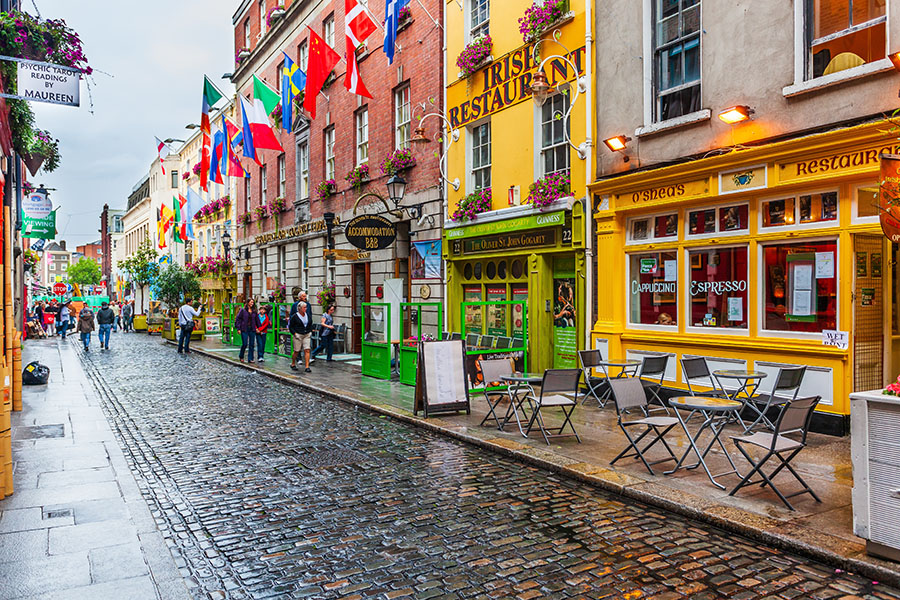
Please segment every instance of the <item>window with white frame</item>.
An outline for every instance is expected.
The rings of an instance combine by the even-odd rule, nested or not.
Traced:
[[[484,35],[489,35],[490,0],[469,0],[470,5],[469,16],[470,20],[469,37],[472,41]]]
[[[817,78],[885,58],[887,29],[885,0],[805,0],[806,14],[808,47],[807,62],[807,78]]]
[[[675,327],[678,313],[677,283],[678,279],[678,255],[676,250],[657,252],[633,254],[628,255],[628,306],[629,322],[636,325],[659,325]]]
[[[267,203],[267,169],[265,165],[260,168],[260,196],[261,198],[260,205],[264,207]]]
[[[689,210],[687,214],[687,225],[686,236],[695,236],[717,234],[721,235],[742,233],[746,233],[749,227],[748,218],[748,204],[729,205],[717,207],[706,207],[694,210]]]
[[[301,290],[308,290],[309,278],[309,246],[308,242],[303,242],[301,246],[301,259],[302,263],[301,268]]]
[[[286,192],[286,158],[283,152],[279,157],[277,162],[278,174],[278,196],[284,199]]]
[[[245,177],[244,180],[244,212],[250,213],[251,209],[251,181],[249,177]]]
[[[880,215],[879,202],[879,195],[880,189],[878,183],[871,183],[857,186],[853,188],[854,210],[854,221],[877,221]]]
[[[323,36],[324,40],[330,47],[334,48],[335,23],[333,14],[327,17],[323,23]]]
[[[286,250],[286,245],[282,245],[277,247],[278,257],[278,264],[280,279],[280,283],[284,283],[287,281]]]
[[[838,218],[838,191],[829,191],[803,194],[795,196],[762,201],[760,206],[761,224],[763,229],[796,226],[836,225]]]
[[[250,22],[249,18],[244,21],[243,30],[244,28],[244,47],[249,49],[250,45]]]
[[[355,114],[356,128],[356,161],[357,165],[364,163],[368,160],[368,107],[363,107]]]
[[[700,110],[701,86],[700,55],[701,0],[654,0],[654,67],[655,119],[660,122]]]
[[[408,148],[411,135],[411,120],[410,89],[409,85],[405,85],[394,92],[395,117],[395,148],[400,149]]]
[[[472,179],[474,190],[486,189],[491,187],[491,124],[489,120],[488,122],[475,126],[470,129],[471,135],[471,151]]]
[[[335,179],[335,158],[334,154],[335,132],[334,126],[332,125],[325,129],[324,136],[325,162],[325,180]]]
[[[308,44],[305,40],[298,45],[297,60],[298,65],[300,69],[306,72],[308,63]]]
[[[635,217],[628,221],[628,243],[640,244],[663,240],[673,241],[677,239],[678,233],[678,213],[674,212],[665,214]]]
[[[259,5],[260,29],[261,32],[264,32],[266,29],[266,15],[267,11],[266,6],[266,0],[260,0]]]
[[[178,178],[178,174],[180,173],[176,170],[172,170],[171,173],[171,188],[176,189],[174,188],[178,188],[179,183]]]
[[[283,59],[279,64],[276,73],[275,81],[276,83],[275,88],[280,94],[282,91],[283,71],[284,73],[285,62]]]
[[[261,251],[261,265],[263,277],[263,286],[264,284],[265,278],[268,274],[268,249],[264,247]]]
[[[748,275],[748,247],[744,246],[724,247],[719,246],[688,249],[688,256],[690,267],[687,289],[689,302],[688,326],[695,327],[726,329],[748,329],[748,292],[749,288]]]
[[[309,146],[308,142],[303,142],[298,146],[299,162],[299,179],[300,195],[301,199],[309,198]]]
[[[545,175],[557,172],[569,170],[569,146],[566,138],[568,123],[564,117],[569,108],[569,100],[567,94],[557,94],[546,100],[541,107],[541,174]]]

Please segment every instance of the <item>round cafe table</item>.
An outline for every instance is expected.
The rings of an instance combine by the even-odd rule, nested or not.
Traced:
[[[683,429],[689,441],[689,446],[673,469],[665,473],[670,474],[681,468],[689,453],[693,451],[698,457],[698,462],[684,468],[693,469],[702,465],[711,482],[722,490],[727,489],[723,485],[717,482],[715,478],[734,473],[741,476],[720,438],[721,430],[743,406],[742,402],[723,398],[697,396],[682,396],[669,399],[669,403],[675,410],[675,414]],[[713,475],[706,463],[705,458],[717,442],[733,470]],[[704,420],[696,432],[692,433],[688,428],[687,423],[693,415],[698,412],[704,416]],[[701,436],[708,430],[711,434],[711,438],[702,452],[699,445]],[[688,412],[687,418],[682,418],[682,412]]]
[[[607,380],[614,378],[629,377],[635,376],[643,361],[624,358],[610,358],[599,361],[596,366],[599,366]],[[611,388],[607,385],[600,398],[596,398],[601,408],[605,407],[606,403],[609,399],[611,394]],[[619,372],[614,376],[610,376],[610,369],[619,369]],[[593,394],[586,394],[583,403],[584,405]]]
[[[726,369],[713,371],[712,375],[716,378],[722,391],[726,394],[729,399],[746,403],[755,393],[763,379],[767,377],[766,373],[760,371],[740,370],[739,369],[733,370]],[[737,381],[738,387],[731,392],[728,391],[722,383],[723,378]],[[740,416],[740,410],[734,413],[734,417],[744,428],[744,434],[748,433],[749,428],[744,422]]]
[[[500,378],[510,384],[507,389],[510,400],[510,404],[499,428],[502,431],[511,418],[515,418],[520,433],[527,438],[527,434],[522,425],[522,420],[519,414],[520,409],[522,412],[522,418],[526,418],[524,402],[529,401],[529,409],[533,410],[529,398],[529,393],[533,392],[533,386],[542,384],[543,379],[543,373],[516,372]]]

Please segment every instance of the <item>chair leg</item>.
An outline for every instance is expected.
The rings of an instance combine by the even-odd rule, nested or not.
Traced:
[[[630,445],[628,446],[610,462],[611,465],[618,461],[619,459],[638,455],[638,449],[636,445],[651,432],[650,426],[646,428],[637,439],[633,439],[628,433],[626,428],[620,426],[629,442]],[[633,447],[636,450],[636,454],[627,454]]]
[[[655,475],[650,465],[644,456],[643,453],[637,444],[652,430],[649,426],[636,440],[633,440],[624,427],[622,429],[634,450],[635,450],[635,454],[641,461],[648,470],[651,475]],[[610,464],[612,464],[622,456],[620,453],[620,456],[613,460]]]
[[[788,461],[784,461],[784,465],[792,474],[804,488],[801,492],[798,492],[798,494],[808,492],[817,502],[821,503],[821,500],[808,484],[805,481],[793,468],[788,462],[793,458],[793,455],[786,460]]]
[[[770,451],[764,458],[757,463],[754,462],[749,454],[739,443],[735,442],[737,448],[745,458],[753,467],[749,473],[745,476],[729,494],[730,496],[734,496],[737,491],[746,486],[755,483],[750,481],[753,475],[758,472],[762,475],[761,468],[771,457],[774,454]]]
[[[565,417],[564,421],[558,430],[558,435],[564,435],[563,431],[566,425],[568,424],[576,440],[580,443],[580,439],[571,421],[571,417],[575,409],[575,405],[570,406],[567,412],[565,406],[560,407]]]
[[[788,508],[789,510],[794,511],[794,507],[790,503],[782,492],[776,487],[768,476],[760,469],[759,472],[760,475],[763,479],[772,489],[778,496],[782,501]]]
[[[492,404],[489,394],[485,394],[485,398],[489,406],[489,410],[488,414],[484,417],[479,426],[484,426],[485,422],[492,418],[496,423],[499,429],[501,425],[500,419],[497,416],[495,410],[496,408],[502,400],[502,394],[493,394],[497,398]]]

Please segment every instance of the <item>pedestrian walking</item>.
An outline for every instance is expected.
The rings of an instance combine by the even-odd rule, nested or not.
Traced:
[[[194,329],[194,318],[199,317],[200,313],[193,306],[189,298],[185,298],[184,302],[178,312],[178,322],[180,330],[178,344],[178,353],[190,353],[189,345],[191,336]]]
[[[272,326],[271,315],[272,308],[270,304],[259,309],[256,319],[257,319],[257,362],[264,362],[264,353],[267,340],[267,334]]]
[[[99,336],[100,348],[108,350],[109,346],[110,333],[115,324],[115,313],[107,302],[103,302],[101,307],[96,316],[99,329]]]
[[[46,329],[44,321],[44,315],[43,302],[37,302],[34,309],[34,314],[38,324],[42,331],[46,333]]]
[[[328,363],[332,361],[335,330],[333,316],[336,306],[332,304],[326,308],[321,320],[321,328],[319,344],[315,350],[313,350],[310,356],[310,362],[314,362],[316,355],[321,351],[325,349]]]
[[[76,330],[80,335],[80,339],[83,344],[85,352],[89,352],[89,347],[91,335],[95,328],[94,319],[94,315],[90,308],[85,305],[79,313],[77,323]]]
[[[298,306],[302,303],[306,305],[306,313],[311,319],[312,315],[312,307],[308,301],[306,292],[300,291],[298,294],[294,295],[294,302],[291,307],[290,316],[292,316],[298,312]]]
[[[244,362],[245,351],[246,352],[249,363],[253,362],[254,355],[256,327],[255,302],[253,299],[249,299],[238,313],[235,322],[235,329],[241,333],[241,347],[239,355],[240,362]]]
[[[132,328],[133,309],[130,302],[126,302],[122,308],[121,312],[123,327],[123,332],[129,332]]]
[[[115,318],[112,324],[112,331],[117,333],[118,329],[120,320],[120,309],[117,302],[113,302],[110,306]]]
[[[44,320],[46,327],[49,331],[49,335],[55,337],[57,334],[57,325],[59,308],[60,308],[56,300],[54,298],[49,305],[45,307],[45,316]]]
[[[297,364],[297,360],[301,352],[305,354],[305,372],[311,372],[310,363],[311,334],[313,327],[312,317],[308,314],[307,309],[308,303],[300,301],[297,305],[297,312],[293,314],[289,322],[289,329],[293,338],[293,348],[291,370],[298,370]]]
[[[71,301],[65,301],[60,308],[57,314],[57,331],[61,336],[63,341],[65,342],[70,322],[70,307]]]

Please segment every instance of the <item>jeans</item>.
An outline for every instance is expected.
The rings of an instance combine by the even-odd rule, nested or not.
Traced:
[[[187,353],[190,352],[189,348],[192,329],[190,330],[186,329],[184,325],[180,327],[178,346],[178,352],[183,352]]]
[[[254,349],[256,344],[252,343],[256,335],[255,332],[249,331],[250,332],[241,331],[241,337],[242,343],[239,355],[239,359],[243,360],[245,355],[245,350],[247,353],[248,359],[251,363],[254,359]]]
[[[267,339],[267,332],[262,333],[256,333],[257,339],[256,338],[257,345],[257,359],[262,360],[264,356],[265,347]]]
[[[83,332],[81,333],[80,334],[80,338],[84,346],[84,349],[87,350],[89,349],[89,345],[91,337],[91,334],[88,332]]]
[[[117,333],[119,326],[119,317],[116,317],[116,320],[112,323],[111,328],[112,326],[112,331],[116,331]]]
[[[62,338],[64,340],[66,339],[68,328],[68,321],[64,322],[57,322],[57,332]]]
[[[328,362],[332,360],[334,340],[334,334],[322,337],[321,337],[318,345],[311,354],[311,358],[314,358],[320,351],[325,350]]]
[[[108,350],[111,328],[112,330],[113,325],[109,324],[99,324],[99,337],[101,348],[105,346]]]

